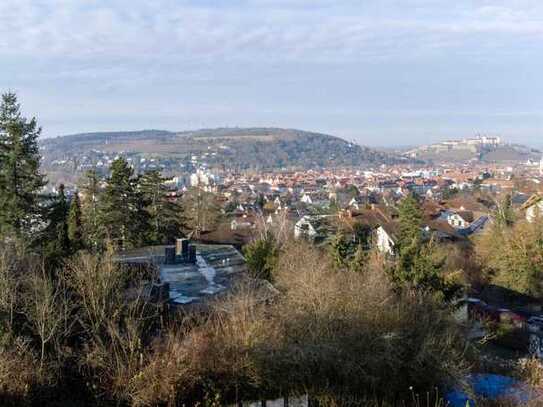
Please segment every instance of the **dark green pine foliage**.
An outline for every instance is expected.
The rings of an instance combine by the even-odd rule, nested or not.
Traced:
[[[106,187],[102,195],[102,201],[100,207],[100,222],[106,233],[107,238],[113,246],[123,249],[137,247],[146,243],[146,236],[148,229],[148,217],[144,207],[142,195],[138,192],[137,185],[133,170],[124,158],[117,158],[111,165],[111,174],[107,181]]]
[[[400,202],[399,209],[399,230],[398,243],[399,249],[410,247],[414,243],[418,246],[422,240],[422,219],[423,215],[419,203],[414,195],[409,195]]]
[[[372,228],[368,225],[360,223],[356,223],[353,228],[354,239],[354,243],[355,243],[363,249],[367,250],[371,247],[372,232]]]
[[[47,218],[49,222],[45,230],[44,237],[44,245],[46,258],[50,261],[57,262],[70,255],[70,242],[68,234],[68,217],[69,205],[68,205],[63,184],[61,184],[56,196],[52,197],[52,201],[48,209]]]
[[[243,251],[250,275],[255,278],[265,279],[273,283],[273,272],[277,264],[279,254],[279,250],[272,234],[268,233],[260,239],[254,241],[244,247]]]
[[[88,170],[85,174],[80,184],[82,198],[81,205],[82,215],[83,237],[84,245],[88,250],[95,251],[103,249],[105,244],[105,232],[101,225],[100,206],[102,191],[100,185],[100,179],[95,170]]]
[[[419,203],[415,196],[411,195],[403,200],[399,206],[399,231],[397,247],[397,262],[393,272],[394,280],[402,287],[406,286],[429,291],[437,294],[442,297],[447,296],[452,292],[443,280],[442,273],[444,259],[437,258],[433,238],[425,238],[422,231],[423,221],[423,214]]]
[[[80,198],[78,193],[76,192],[71,200],[68,217],[68,236],[70,243],[72,251],[75,252],[84,248],[83,234],[82,215]]]
[[[338,268],[342,268],[348,265],[354,252],[355,248],[352,243],[342,231],[338,231],[330,243],[330,254],[335,264]]]
[[[41,130],[38,126],[35,118],[28,120],[22,116],[20,106],[14,93],[3,94],[0,107],[0,236],[7,236],[30,237],[33,232],[42,225],[42,213],[39,203],[39,192],[46,183],[43,175],[39,173],[40,158],[37,140]]]
[[[362,272],[365,270],[368,260],[369,255],[367,249],[361,244],[359,244],[349,264],[349,270],[356,272]]]
[[[256,203],[256,205],[259,209],[261,211],[263,210],[266,202],[265,199],[264,194],[260,193],[259,193],[256,199],[255,205]]]
[[[168,191],[164,184],[165,178],[162,177],[160,171],[154,170],[145,173],[139,180],[138,185],[148,217],[149,228],[148,237],[149,242],[155,244],[169,244],[182,235],[181,228],[183,224],[181,206],[173,199],[168,196]]]
[[[494,216],[495,222],[498,227],[511,227],[515,222],[515,217],[514,210],[512,204],[512,196],[508,192],[503,198],[501,202],[496,205],[497,207],[495,211]]]
[[[396,250],[398,258],[395,276],[398,281],[402,283],[413,282],[413,266],[417,260],[417,257],[420,253],[423,245],[422,236],[422,212],[415,196],[410,195],[401,201],[399,208],[399,222],[397,248]]]

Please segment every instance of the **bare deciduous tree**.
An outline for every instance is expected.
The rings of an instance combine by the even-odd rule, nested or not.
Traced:
[[[20,274],[18,257],[12,252],[15,250],[4,246],[0,248],[0,312],[6,316],[6,325],[8,330],[12,330],[18,296],[20,281],[18,274]]]
[[[70,325],[66,325],[66,315],[69,313],[70,305],[65,295],[65,291],[57,280],[53,280],[46,272],[44,266],[35,266],[35,269],[31,271],[26,281],[26,294],[24,300],[24,310],[29,324],[40,340],[40,369],[43,368],[45,358],[46,346],[68,330]]]
[[[122,276],[117,266],[111,259],[111,254],[107,253],[103,258],[85,253],[79,255],[67,264],[66,280],[68,285],[78,297],[80,302],[80,321],[85,329],[98,340],[107,326],[108,320],[117,318],[114,315],[120,313],[122,308]]]
[[[293,226],[288,217],[288,210],[279,210],[272,216],[267,218],[262,215],[259,215],[256,220],[256,228],[258,233],[257,235],[259,239],[264,239],[268,236],[272,235],[277,245],[281,246],[291,239],[293,231]]]

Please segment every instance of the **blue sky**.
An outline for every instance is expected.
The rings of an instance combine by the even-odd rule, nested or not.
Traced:
[[[1,0],[0,5],[0,89],[17,91],[26,113],[37,116],[47,136],[89,131],[155,128],[177,130],[225,126],[280,126],[326,132],[369,145],[410,145],[482,133],[499,134],[511,141],[543,146],[543,1],[539,0],[222,0]]]

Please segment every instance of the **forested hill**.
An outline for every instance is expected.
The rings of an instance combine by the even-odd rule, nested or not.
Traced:
[[[395,162],[398,158],[328,135],[291,129],[269,128],[221,128],[179,132],[173,132],[158,130],[148,130],[128,132],[107,132],[78,134],[42,140],[41,144],[45,167],[57,166],[67,162],[81,163],[87,160],[103,161],[99,154],[109,155],[123,152],[145,158],[150,158],[175,164],[197,160],[212,165],[225,165],[243,169],[247,168],[266,169],[289,167],[313,168],[318,167],[352,166],[375,165],[388,162]]]

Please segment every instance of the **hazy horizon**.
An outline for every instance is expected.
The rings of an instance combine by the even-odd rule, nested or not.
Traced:
[[[0,91],[17,91],[25,114],[37,117],[46,137],[86,132],[155,129],[178,131],[220,127],[283,127],[326,133],[371,146],[423,145],[445,139],[470,137],[478,133],[498,135],[511,142],[543,147],[543,84],[539,79],[543,68],[543,19],[543,2],[533,0],[497,1],[391,0],[368,0],[362,5],[356,0],[176,0],[136,1],[6,0],[0,3],[0,54],[1,60]]]
[[[42,135],[42,139],[69,136],[76,136],[97,133],[123,132],[128,133],[146,131],[167,131],[171,133],[178,133],[202,130],[213,130],[223,128],[237,129],[236,128],[244,129],[249,127],[233,126],[224,126],[226,127],[206,128],[200,128],[176,130],[162,128],[144,129],[122,129],[114,130],[108,129],[97,131],[87,131],[70,133],[58,135]],[[420,146],[426,144],[438,143],[441,141],[451,140],[456,138],[448,138],[438,139],[424,143],[402,144],[379,144],[377,139],[375,144],[365,144],[351,138],[339,136],[334,134],[324,133],[320,131],[296,128],[289,128],[285,127],[281,129],[297,130],[325,134],[335,136],[363,145],[375,148],[389,149],[394,150],[403,150]],[[543,147],[543,142],[536,141],[535,143],[526,143],[526,145],[534,148]],[[462,137],[458,137],[455,139],[463,139],[485,135],[489,134],[475,134]],[[272,126],[250,126],[254,128],[276,128]],[[509,144],[517,144],[507,139],[502,139],[503,142]]]

